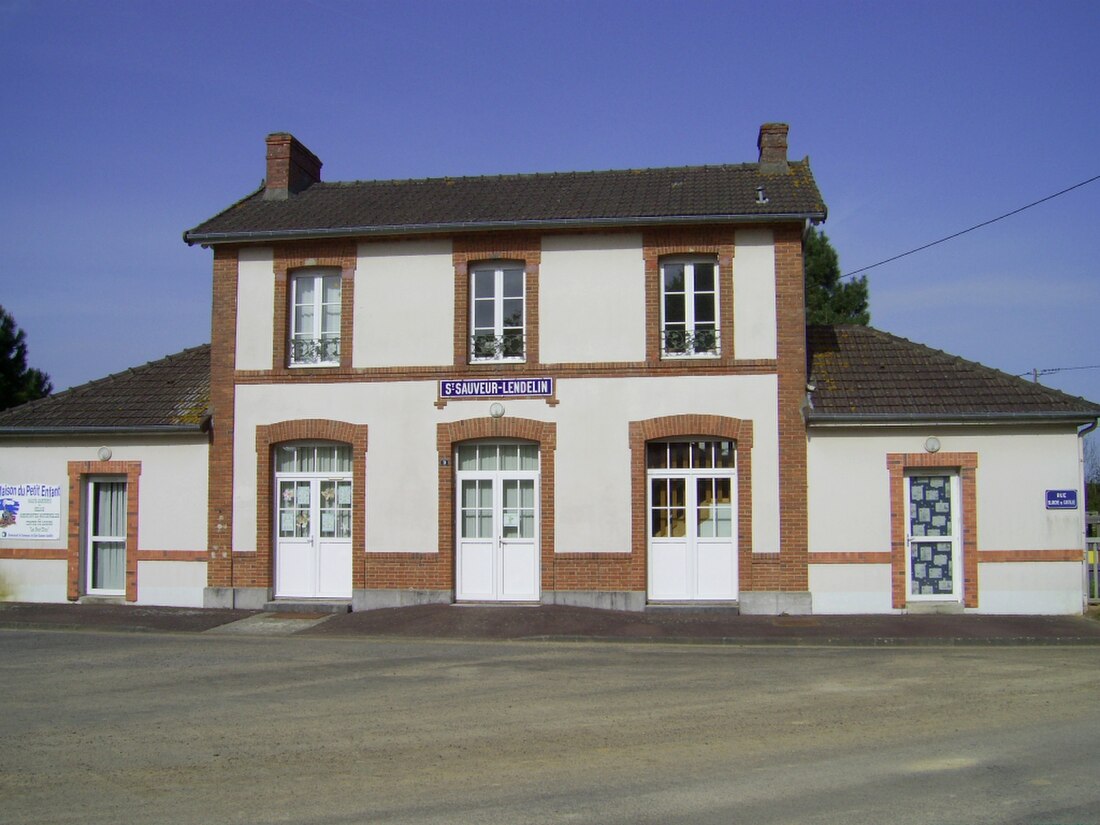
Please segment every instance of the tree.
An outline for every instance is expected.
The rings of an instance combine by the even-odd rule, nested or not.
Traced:
[[[50,395],[53,389],[48,375],[40,370],[27,367],[27,349],[25,341],[25,332],[19,328],[11,314],[0,305],[0,410]]]
[[[842,283],[838,256],[824,232],[811,229],[807,234],[804,251],[805,295],[807,324],[851,324],[868,325],[870,318],[868,303],[868,289],[865,277]]]

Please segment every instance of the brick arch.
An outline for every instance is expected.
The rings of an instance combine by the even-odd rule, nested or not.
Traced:
[[[487,417],[437,424],[437,448],[439,460],[438,489],[439,498],[438,557],[441,569],[447,570],[451,587],[455,587],[455,479],[452,461],[456,444],[472,440],[514,439],[536,442],[539,446],[540,468],[540,509],[539,518],[541,590],[545,591],[552,588],[554,565],[554,532],[555,516],[554,503],[556,423],[510,417],[495,418]]]
[[[234,565],[234,586],[272,587],[274,582],[274,543],[272,532],[274,517],[272,512],[273,488],[273,449],[279,444],[297,441],[327,441],[351,445],[353,457],[352,472],[353,505],[352,516],[352,589],[365,588],[365,470],[368,435],[368,425],[325,419],[298,419],[256,426],[256,555],[250,564],[238,559]]]
[[[752,465],[753,421],[709,414],[685,414],[660,417],[629,422],[629,441],[631,453],[631,503],[632,585],[639,590],[648,590],[647,564],[647,491],[646,444],[653,440],[678,438],[689,440],[702,438],[734,441],[737,471],[738,536],[738,592],[751,589],[752,554]]]

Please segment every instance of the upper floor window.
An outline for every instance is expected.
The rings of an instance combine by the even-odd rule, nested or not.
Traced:
[[[471,266],[471,361],[522,361],[525,357],[525,270],[523,263],[507,262]]]
[[[338,366],[340,362],[341,273],[331,270],[312,270],[293,275],[291,290],[291,323],[289,363],[293,366]]]
[[[673,258],[661,262],[661,349],[663,357],[717,356],[720,350],[718,316],[718,264],[714,258],[683,259]]]

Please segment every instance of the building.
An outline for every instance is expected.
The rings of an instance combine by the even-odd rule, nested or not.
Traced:
[[[132,371],[188,383],[188,399],[208,398],[208,418],[147,400],[139,383],[118,375],[0,415],[1,484],[40,482],[64,490],[49,518],[67,525],[65,538],[0,538],[0,565],[21,598],[94,596],[253,608],[280,601],[316,600],[367,609],[430,602],[542,602],[637,610],[652,604],[716,604],[754,613],[957,611],[1072,614],[1083,609],[1083,512],[1079,430],[1095,423],[1100,407],[871,329],[804,326],[802,235],[827,214],[807,161],[789,160],[785,124],[764,124],[756,163],[703,167],[399,181],[323,183],[319,159],[287,133],[268,136],[265,185],[183,236],[213,251],[213,325],[206,381],[178,378],[198,349]],[[109,390],[125,387],[149,419],[131,429],[102,429]],[[170,571],[178,586],[157,584]]]

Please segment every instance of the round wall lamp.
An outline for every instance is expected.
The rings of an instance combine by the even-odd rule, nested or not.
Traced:
[[[98,449],[97,453],[99,460],[104,461],[109,461],[112,457],[112,451],[108,446],[103,446]]]
[[[490,406],[489,411],[491,417],[497,419],[503,417],[505,413],[505,408],[501,403],[495,402]]]
[[[939,451],[941,447],[941,442],[936,436],[929,436],[924,443],[924,449],[929,453],[935,453]]]

